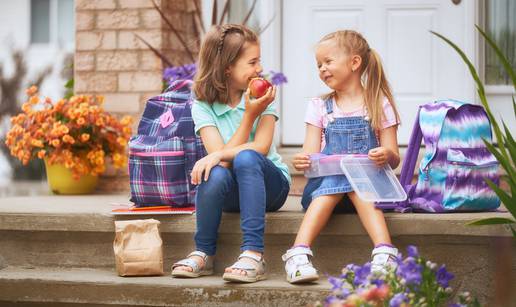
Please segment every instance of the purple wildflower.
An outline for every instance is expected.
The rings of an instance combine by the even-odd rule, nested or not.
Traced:
[[[327,278],[329,282],[332,286],[332,291],[342,288],[343,283],[341,279],[334,277],[331,276]]]
[[[334,302],[335,302],[340,300],[336,297],[334,296],[329,296],[325,298],[324,306],[328,306],[330,305]]]
[[[361,267],[359,266],[355,266],[354,269],[355,276],[353,282],[354,285],[360,285],[364,284],[367,280],[368,277],[371,272],[371,264],[368,262]]]
[[[383,285],[385,284],[385,280],[381,279],[373,279],[369,282],[371,282],[371,284],[375,285],[379,288]]]
[[[392,307],[397,307],[401,306],[401,304],[408,301],[408,299],[405,293],[398,293],[393,296],[389,302],[389,306]]]
[[[454,278],[454,275],[450,273],[446,270],[445,265],[442,265],[438,270],[436,273],[436,276],[437,282],[441,287],[446,288],[449,286],[449,281]]]
[[[196,64],[184,64],[186,65],[178,66],[166,67],[163,73],[163,79],[169,84],[177,80],[184,79],[193,80],[193,78],[196,72],[197,68]]]
[[[274,85],[280,85],[288,82],[287,77],[283,74],[284,73],[271,71],[270,74],[272,75],[271,78],[271,83]]]
[[[413,284],[420,285],[422,278],[422,266],[416,263],[415,258],[409,257],[399,265],[397,269],[397,275],[404,279],[407,284]]]
[[[418,250],[416,246],[410,245],[407,247],[407,251],[408,257],[418,258],[419,256]]]

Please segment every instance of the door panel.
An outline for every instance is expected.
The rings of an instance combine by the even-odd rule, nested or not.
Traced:
[[[314,50],[317,43],[325,34],[341,29],[353,29],[362,33],[368,41],[371,47],[378,51],[382,58],[387,77],[393,89],[394,95],[402,120],[398,135],[400,145],[407,144],[418,105],[436,99],[452,98],[469,101],[474,101],[473,82],[459,56],[447,45],[428,31],[432,30],[444,34],[466,51],[469,57],[474,49],[473,34],[474,11],[471,2],[463,1],[457,6],[449,0],[437,0],[421,2],[416,0],[404,1],[371,0],[366,1],[310,0],[284,0],[282,14],[282,71],[289,77],[289,83],[283,88],[282,105],[282,128],[281,141],[283,145],[301,145],[304,140],[304,118],[307,102],[311,98],[331,91],[319,80],[315,61]]]

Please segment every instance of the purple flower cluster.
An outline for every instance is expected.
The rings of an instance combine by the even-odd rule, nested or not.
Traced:
[[[193,80],[194,77],[197,70],[196,64],[184,64],[186,65],[167,67],[163,72],[163,80],[169,85],[173,82],[177,80],[182,80],[186,79],[189,80]],[[277,86],[288,82],[286,77],[283,73],[279,72],[275,72],[271,70],[269,73],[264,75],[263,77],[270,80],[272,84]]]
[[[186,65],[178,66],[166,67],[163,73],[163,79],[169,84],[177,80],[193,80],[193,78],[195,74],[197,69],[196,64],[184,64]]]
[[[329,281],[332,286],[332,294],[326,298],[324,306],[354,306],[358,307],[373,306],[386,306],[395,307],[425,305],[430,306],[443,306],[451,303],[452,290],[448,284],[455,276],[448,272],[443,264],[440,268],[434,263],[427,261],[420,256],[416,246],[408,246],[406,259],[400,253],[394,266],[386,268],[388,273],[372,272],[370,262],[366,263],[362,266],[350,264],[345,267],[339,277],[329,277]],[[459,301],[455,306],[477,306],[468,293],[467,296],[459,296]]]

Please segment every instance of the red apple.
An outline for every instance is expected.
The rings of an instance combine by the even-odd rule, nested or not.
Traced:
[[[248,86],[250,90],[250,95],[255,98],[259,98],[263,96],[272,85],[270,82],[262,78],[252,78]]]

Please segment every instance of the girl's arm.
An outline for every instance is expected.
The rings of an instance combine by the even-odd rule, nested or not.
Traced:
[[[272,142],[275,125],[275,116],[267,114],[260,118],[256,131],[254,141],[250,142],[230,148],[223,148],[223,141],[217,128],[212,126],[203,128],[200,130],[201,138],[209,154],[209,155],[200,160],[195,164],[191,174],[191,178],[192,184],[200,184],[203,179],[208,180],[209,174],[212,168],[222,162],[231,162],[240,151],[247,149],[252,149],[264,155],[268,154]]]
[[[303,146],[303,151],[295,155],[292,161],[292,164],[296,170],[301,171],[305,169],[310,167],[309,153],[316,153],[320,152],[321,148],[321,144],[322,128],[309,124],[307,124],[306,127],[305,140]]]
[[[244,93],[244,97],[246,106],[241,123],[229,141],[225,145],[217,128],[212,126],[202,128],[199,132],[204,145],[208,153],[210,153],[224,149],[228,149],[247,143],[254,123],[256,119],[274,100],[276,91],[275,87],[268,89],[265,95],[258,99],[251,101],[249,97],[249,90]],[[258,131],[259,126],[257,128],[257,135]]]
[[[381,130],[379,134],[380,147],[375,148],[370,150],[368,155],[370,159],[374,161],[378,166],[382,166],[388,163],[393,169],[397,167],[400,163],[399,150],[397,139],[397,125],[395,125]]]
[[[221,160],[229,162],[233,160],[236,155],[241,151],[247,149],[251,149],[257,151],[263,155],[267,155],[270,149],[272,142],[274,133],[275,125],[276,120],[274,115],[267,114],[261,117],[258,124],[256,131],[254,140],[231,148],[223,148],[221,156]]]

